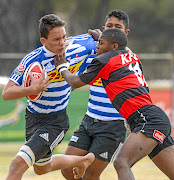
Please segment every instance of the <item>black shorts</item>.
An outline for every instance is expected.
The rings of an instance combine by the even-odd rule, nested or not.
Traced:
[[[135,132],[136,133],[140,131],[147,136],[155,140],[159,143],[153,150],[149,155],[150,158],[152,158],[158,154],[161,150],[174,144],[174,142],[171,136],[170,137],[171,131],[171,126],[169,118],[167,116],[163,110],[158,107],[154,105],[148,105],[139,109],[132,114],[127,120],[127,121],[130,126],[131,132]]]
[[[125,140],[126,134],[126,129],[124,125],[124,121],[122,120],[103,121],[89,117],[90,116],[86,115],[85,116],[78,130],[74,132],[74,134],[71,138],[69,144],[71,146],[85,150],[86,150],[95,154],[95,157],[101,160],[110,162],[114,160],[115,156],[118,152]]]
[[[67,115],[66,110],[63,110],[55,113],[45,114],[34,114],[30,112],[27,110],[25,115],[26,121],[26,142],[25,144],[30,147],[33,152],[35,156],[35,161],[37,161],[42,158],[48,158],[52,156],[52,152],[55,147],[56,146],[61,143],[69,127],[69,119]]]

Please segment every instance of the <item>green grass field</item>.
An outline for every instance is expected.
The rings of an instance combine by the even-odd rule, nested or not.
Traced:
[[[148,157],[145,157],[145,158],[138,162],[132,169],[137,180],[166,180],[168,179],[151,161]],[[18,151],[22,144],[23,143],[0,143],[0,180],[5,180],[5,178],[8,172],[8,168],[12,159]],[[33,171],[32,167],[27,170],[27,171],[22,179],[23,180],[64,180],[64,178],[61,174],[60,170],[52,172],[49,173],[41,176],[37,176]],[[114,169],[112,164],[109,164],[107,168],[104,171],[101,176],[101,180],[117,180],[117,175]],[[64,152],[67,145],[67,141],[64,141],[57,147],[56,152],[62,153]]]

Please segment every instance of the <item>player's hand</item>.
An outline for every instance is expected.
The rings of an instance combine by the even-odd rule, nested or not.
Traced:
[[[66,63],[67,63],[66,57],[64,52],[64,54],[62,55],[56,55],[54,59],[53,59],[55,67],[56,67],[61,64]]]
[[[95,30],[89,29],[88,32],[91,36],[92,34],[93,39],[96,41],[98,41],[98,39],[102,32],[101,33],[100,29],[93,29]]]
[[[44,80],[45,74],[45,70],[43,70],[39,78],[36,79],[30,72],[29,75],[29,76],[31,80],[31,85],[29,86],[31,89],[33,93],[38,93],[42,91],[46,91],[48,90],[47,87],[49,83],[48,80],[49,82],[49,77],[48,77],[45,79]]]

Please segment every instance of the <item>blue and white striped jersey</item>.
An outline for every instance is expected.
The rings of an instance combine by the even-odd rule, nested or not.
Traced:
[[[45,114],[59,111],[65,109],[66,109],[68,103],[71,90],[71,88],[61,75],[58,72],[54,65],[53,59],[55,55],[55,54],[46,49],[44,46],[41,47],[33,51],[27,55],[23,58],[18,66],[13,72],[11,76],[10,75],[10,80],[14,81],[17,85],[21,86],[22,84],[23,75],[26,68],[32,63],[36,61],[40,62],[45,68],[46,71],[48,76],[49,76],[49,80],[48,91],[44,92],[43,96],[38,100],[35,102],[27,100],[27,108],[30,112],[35,113]],[[95,53],[96,47],[97,42],[94,41],[91,35],[87,34],[67,38],[67,43],[70,43],[69,44],[66,50],[66,58],[70,61],[70,65],[69,69],[73,74],[77,74],[79,70],[79,68],[83,60],[89,55]],[[24,68],[19,68],[22,67]],[[23,69],[22,71],[20,70]]]
[[[94,118],[105,121],[122,119],[123,121],[124,119],[118,112],[114,107],[111,102],[107,95],[102,83],[101,79],[99,79],[93,83],[94,84],[90,86],[90,93],[87,110],[86,114],[91,117]],[[97,56],[95,55],[89,55],[83,62],[79,70],[79,73],[84,71],[89,64],[90,66],[91,61]]]

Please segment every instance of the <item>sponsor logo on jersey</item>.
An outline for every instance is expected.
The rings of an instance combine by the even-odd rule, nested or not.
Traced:
[[[162,144],[165,138],[165,135],[157,130],[154,130],[153,137],[158,140],[159,140]]]
[[[101,78],[98,79],[92,84],[98,86],[103,86]]]
[[[79,138],[80,137],[74,136],[72,136],[70,140],[70,141],[77,142]]]
[[[47,73],[49,77],[49,83],[60,81],[64,81],[64,79],[59,73],[57,70],[58,69],[56,69],[52,71]],[[69,71],[74,74],[77,73],[82,62],[82,61],[77,64],[73,65],[69,67]]]
[[[100,154],[99,155],[99,156],[105,159],[108,159],[108,152],[104,152]]]

